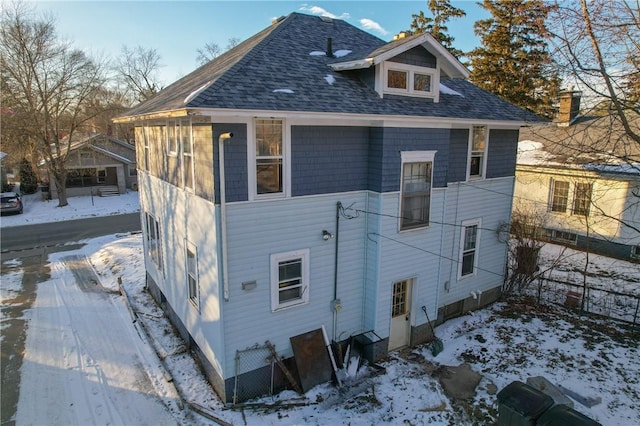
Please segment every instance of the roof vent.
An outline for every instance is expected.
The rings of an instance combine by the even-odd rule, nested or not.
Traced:
[[[332,58],[334,57],[332,46],[332,39],[331,37],[327,38],[326,56]]]
[[[323,22],[328,23],[333,23],[333,19],[329,17],[323,16],[320,17],[320,18]]]

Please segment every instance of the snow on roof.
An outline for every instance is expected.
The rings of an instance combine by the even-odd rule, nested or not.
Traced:
[[[281,89],[275,89],[274,88],[273,93],[288,93],[290,94],[295,92],[291,89],[287,88],[283,88]]]
[[[333,85],[333,84],[335,81],[335,77],[333,75],[329,74],[328,74],[323,78],[326,80],[329,85]]]
[[[211,80],[206,83],[194,91],[192,92],[185,98],[184,103],[185,104],[189,103],[192,100],[197,96],[210,85],[214,81],[212,80]]]
[[[552,164],[553,155],[543,150],[544,146],[542,143],[529,140],[525,140],[518,143],[517,158],[517,163],[520,164],[533,165]]]
[[[452,95],[464,97],[462,94],[452,89],[441,83],[440,84],[440,93],[450,95]]]

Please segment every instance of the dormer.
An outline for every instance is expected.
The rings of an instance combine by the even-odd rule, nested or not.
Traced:
[[[426,98],[435,102],[439,102],[440,86],[440,80],[448,78],[468,78],[469,72],[448,50],[441,45],[429,34],[424,33],[410,36],[399,35],[392,41],[359,58],[339,62],[335,62],[330,65],[335,71],[362,70],[373,68],[375,76],[374,88],[380,97],[390,95]]]

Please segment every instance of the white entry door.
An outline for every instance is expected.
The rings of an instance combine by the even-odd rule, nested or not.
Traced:
[[[395,282],[393,288],[391,312],[391,323],[389,341],[389,350],[392,350],[409,345],[410,341],[410,319],[411,295],[412,279]]]

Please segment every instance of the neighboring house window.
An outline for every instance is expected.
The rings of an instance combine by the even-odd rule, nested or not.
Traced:
[[[191,129],[191,125],[189,120],[181,120],[180,125],[180,137],[182,149],[183,163],[182,172],[183,170],[183,182],[185,188],[193,189],[194,175],[193,176],[194,170],[193,143]]]
[[[402,169],[400,203],[400,231],[405,230],[429,226],[430,201],[432,182],[432,174],[435,151],[409,151],[401,153],[402,163]]]
[[[576,183],[575,188],[573,208],[573,215],[581,215],[588,216],[589,214],[591,201],[592,185],[588,183]]]
[[[475,274],[475,270],[477,266],[478,254],[480,220],[464,221],[462,225],[460,259],[460,278]]]
[[[146,212],[146,231],[147,249],[149,255],[160,271],[163,267],[163,262],[161,246],[160,229],[159,222],[150,214]]]
[[[94,162],[94,157],[92,152],[90,151],[81,151],[80,154],[80,162],[82,165],[86,165],[93,164]]]
[[[128,171],[129,176],[132,177],[137,176],[137,168],[134,166],[129,166]]]
[[[473,126],[471,140],[469,155],[469,178],[480,178],[484,176],[486,159],[487,138],[488,134],[486,126]]]
[[[413,96],[428,97],[435,98],[436,76],[436,69],[427,68],[392,62],[385,62],[383,70],[384,74],[384,81],[383,92],[391,94],[399,94]]]
[[[284,125],[283,120],[277,119],[257,119],[255,122],[255,154],[256,192],[258,195],[263,194],[280,194],[284,193],[283,180],[284,158]]]
[[[547,237],[552,240],[564,243],[568,243],[575,244],[577,243],[577,234],[565,231],[552,229],[547,231]]]
[[[560,181],[553,179],[551,181],[551,200],[550,210],[553,212],[560,212],[565,213],[567,209],[568,204],[569,190],[569,182],[565,181]]]
[[[107,172],[106,174],[106,169],[102,168],[103,169],[97,169],[97,183],[104,183],[106,182]]]
[[[631,253],[631,257],[634,258],[640,258],[640,245],[634,245],[636,246],[632,246]]]
[[[305,249],[296,251],[271,255],[270,259],[271,267],[271,301],[272,311],[276,311],[282,309],[294,306],[308,303],[309,299],[309,249]]]
[[[199,293],[198,278],[197,255],[197,248],[188,242],[186,242],[186,277],[188,288],[188,296],[191,303],[199,310]]]
[[[167,151],[168,155],[172,156],[176,156],[178,152],[179,145],[178,122],[175,120],[167,120]]]

